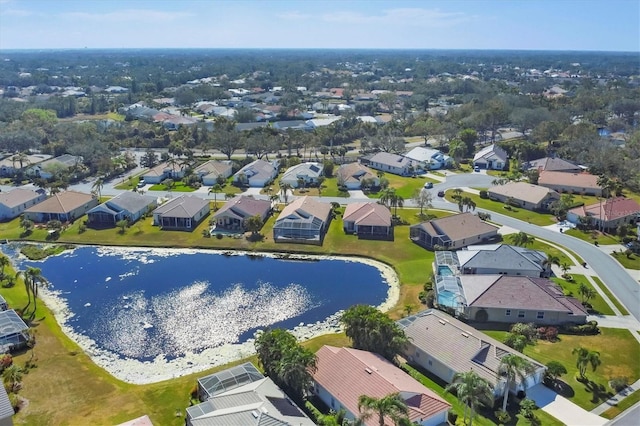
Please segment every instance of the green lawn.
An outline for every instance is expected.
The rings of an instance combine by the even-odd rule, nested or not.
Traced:
[[[574,395],[566,395],[570,400],[587,410],[591,410],[606,400],[615,393],[608,386],[608,380],[617,377],[627,377],[631,384],[640,378],[640,364],[637,357],[640,346],[628,330],[602,328],[600,335],[590,336],[560,335],[560,341],[553,343],[539,340],[536,345],[525,347],[524,354],[544,364],[553,360],[561,362],[569,372],[561,378],[573,389]],[[576,379],[579,375],[575,364],[577,360],[571,352],[576,347],[582,347],[599,352],[602,363],[594,373],[590,368],[587,372],[588,383],[581,383]],[[499,341],[503,341],[507,332],[502,331],[482,330]]]
[[[581,283],[592,289],[594,288],[584,275],[572,274],[574,282],[570,282],[560,278],[552,278],[552,280],[561,286],[566,294],[574,297],[581,301],[583,300],[579,292],[579,287]],[[596,296],[589,301],[595,314],[606,315],[616,315],[611,308],[600,295],[596,291]]]
[[[521,208],[512,207],[508,210],[504,208],[506,204],[488,199],[482,199],[479,195],[463,192],[462,197],[469,197],[476,203],[476,207],[492,211],[540,226],[547,226],[556,223],[555,216],[548,214],[544,214],[538,213]],[[452,195],[454,195],[453,190],[448,190],[446,193],[446,200],[453,202]]]
[[[636,391],[629,395],[619,403],[613,406],[600,415],[608,419],[612,419],[640,401],[640,390],[636,390]]]
[[[174,181],[174,185],[171,189],[172,192],[191,192],[195,191],[195,188],[184,184],[182,181]],[[148,188],[149,191],[167,191],[168,189],[164,184],[160,183],[161,184],[155,184]]]
[[[384,174],[384,176],[389,182],[389,188],[396,189],[396,194],[402,197],[406,200],[410,200],[412,198],[415,191],[423,188],[423,185],[427,182],[437,183],[437,180],[418,177],[404,177],[388,173]],[[382,191],[369,194],[369,197],[376,199],[382,195]]]
[[[592,278],[596,283],[601,290],[607,295],[612,302],[618,309],[622,315],[629,315],[629,313],[626,309],[613,294],[609,289],[599,278],[594,276]]]
[[[629,269],[640,270],[640,256],[636,254],[632,254],[628,256],[623,253],[618,252],[612,255],[623,267]]]
[[[605,245],[620,244],[620,240],[616,236],[609,234],[603,233],[596,231],[583,231],[576,228],[566,230],[565,233],[572,236],[580,239],[587,242],[592,243],[598,242],[598,244]]]
[[[433,376],[429,376],[413,367],[406,364],[401,367],[418,381],[428,388],[434,391],[452,405],[452,412],[458,413],[459,418],[463,418],[464,407],[453,394],[444,391],[446,384],[438,378]],[[496,425],[497,421],[493,413],[493,408],[488,408],[482,407],[479,412],[473,420],[473,424],[484,426]],[[559,426],[564,424],[557,419],[541,410],[537,409],[535,414],[539,421],[539,425]],[[529,421],[516,413],[511,412],[512,419],[507,425],[530,425]],[[497,400],[498,404],[502,400]]]

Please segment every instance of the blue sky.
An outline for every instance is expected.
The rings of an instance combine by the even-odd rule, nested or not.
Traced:
[[[0,49],[60,48],[374,48],[465,49],[588,50],[621,51],[640,51],[640,0],[492,0],[407,1],[371,0],[364,1],[332,0],[321,1],[309,0],[284,1],[180,0],[84,0],[0,0]]]

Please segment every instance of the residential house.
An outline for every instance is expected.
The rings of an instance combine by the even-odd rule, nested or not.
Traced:
[[[29,339],[28,332],[29,328],[19,315],[12,309],[0,311],[0,353],[8,353],[25,347]]]
[[[581,167],[573,163],[563,159],[555,157],[545,157],[539,159],[528,161],[530,162],[525,163],[523,167],[525,171],[536,170],[540,172],[545,171],[550,171],[574,173],[579,173],[583,171]]]
[[[310,244],[322,245],[323,240],[332,217],[332,208],[331,204],[318,201],[314,198],[304,196],[297,199],[288,205],[282,210],[275,223],[273,229],[273,237],[275,242],[307,243]]]
[[[40,154],[14,154],[16,155],[11,155],[0,160],[0,177],[13,177],[21,170],[25,170],[30,166],[34,165],[52,158],[52,155]]]
[[[45,179],[51,179],[59,171],[67,171],[73,168],[77,168],[84,167],[83,162],[83,157],[79,156],[75,156],[68,154],[63,154],[63,155],[43,161],[28,168],[27,173],[28,175],[38,177]]]
[[[194,173],[199,176],[204,186],[211,186],[216,185],[218,178],[228,179],[232,174],[232,166],[230,162],[224,161],[209,160],[194,169]]]
[[[426,426],[433,426],[447,423],[447,413],[451,407],[448,402],[378,354],[349,348],[340,348],[325,345],[316,352],[317,368],[313,375],[313,393],[333,411],[345,410],[346,418],[352,420],[360,417],[359,398],[363,394],[375,398],[381,398],[397,392],[408,406],[408,417],[415,424]],[[380,424],[376,415],[365,421],[365,426],[372,426]],[[391,424],[388,419],[385,419],[385,424]]]
[[[153,424],[148,416],[149,415],[143,415],[143,416],[136,418],[118,425],[116,426],[153,426]]]
[[[548,257],[545,252],[508,244],[492,244],[490,245],[475,245],[469,246],[456,252],[449,252],[457,264],[456,268],[462,275],[485,274],[497,274],[502,275],[525,276],[536,278],[551,276],[551,266],[548,262]],[[438,258],[439,251],[436,255],[436,263]]]
[[[149,169],[142,177],[145,183],[150,184],[158,184],[167,179],[180,179],[184,177],[185,169],[183,166],[175,162],[171,164],[168,162],[163,162]]]
[[[530,322],[546,325],[559,325],[569,323],[581,324],[586,322],[587,311],[577,299],[565,295],[559,286],[547,278],[537,278],[522,276],[494,275],[462,275],[455,277],[442,277],[437,281],[435,290],[438,304],[453,309],[457,314],[478,322],[500,322],[505,323]]]
[[[567,212],[567,220],[573,223],[578,224],[585,221],[598,229],[616,230],[620,225],[632,224],[637,223],[640,219],[640,205],[635,199],[620,197],[606,199],[602,202],[577,207],[572,209]]]
[[[139,194],[135,192],[126,191],[93,208],[87,212],[87,224],[92,227],[114,227],[116,223],[122,220],[127,220],[131,223],[135,223],[138,220],[145,214],[158,205],[155,197]]]
[[[47,195],[42,191],[35,191],[27,189],[15,188],[8,192],[4,192],[0,193],[0,221],[5,221],[10,220],[19,216],[27,209],[45,200]]]
[[[410,237],[412,241],[425,248],[432,250],[437,247],[444,249],[458,249],[470,245],[488,242],[491,240],[498,238],[498,227],[487,223],[482,220],[477,216],[469,212],[454,215],[420,223],[410,227]]]
[[[560,194],[554,190],[549,188],[524,182],[519,181],[517,182],[511,182],[501,185],[497,185],[490,187],[487,191],[489,198],[493,200],[505,203],[508,201],[513,204],[516,204],[525,209],[537,211],[547,211],[553,202],[560,199]]]
[[[24,211],[24,217],[38,223],[42,223],[54,220],[58,220],[62,222],[71,222],[79,218],[85,214],[99,203],[98,199],[92,195],[74,191],[67,191],[55,194],[47,199],[29,208]]]
[[[0,388],[0,426],[13,426],[13,422],[12,418],[15,413],[12,405],[10,401],[6,390],[3,385],[1,390]]]
[[[568,193],[599,196],[602,196],[602,189],[598,184],[599,177],[585,172],[579,173],[575,173],[552,171],[542,171],[539,176],[538,181],[538,185],[552,189],[560,193]]]
[[[453,159],[440,151],[435,149],[423,147],[416,147],[404,155],[407,158],[413,161],[418,171],[425,171],[441,169],[449,167],[453,164]]]
[[[1,294],[0,297],[0,311],[6,311],[8,308],[8,304],[7,302]]]
[[[315,129],[319,127],[322,127],[330,125],[337,121],[342,120],[343,118],[339,116],[335,116],[333,117],[321,118],[317,118],[311,119],[306,121],[306,125],[311,129]]]
[[[153,224],[159,226],[163,229],[193,231],[204,218],[209,215],[210,208],[208,200],[193,196],[182,195],[168,201],[164,204],[156,208],[153,212]]]
[[[371,157],[368,162],[368,166],[374,169],[402,176],[408,176],[413,174],[415,170],[412,160],[404,156],[386,152],[379,152]]]
[[[379,187],[380,183],[379,177],[369,168],[359,163],[347,163],[349,164],[344,164],[339,167],[336,173],[337,179],[339,184],[343,184],[348,190],[357,190],[362,188],[362,183],[366,181],[369,187]]]
[[[261,188],[264,187],[274,180],[278,173],[278,162],[269,162],[259,159],[246,165],[233,175],[233,182],[237,184],[252,187],[257,187]]]
[[[224,204],[224,206],[214,213],[213,217],[215,221],[216,230],[245,231],[245,222],[249,217],[259,216],[264,223],[271,212],[272,207],[270,201],[266,200],[259,200],[249,196],[236,196]]]
[[[492,144],[482,149],[474,155],[473,163],[474,167],[478,167],[482,169],[493,170],[504,170],[508,164],[508,156],[506,152],[496,144]]]
[[[304,163],[301,163],[291,167],[286,170],[280,179],[280,184],[287,184],[296,189],[299,185],[301,180],[305,186],[310,185],[317,185],[319,177],[322,176],[323,170],[323,165],[316,162],[308,162]]]
[[[515,393],[526,390],[540,383],[544,378],[545,367],[536,361],[520,353],[476,329],[438,310],[430,309],[397,321],[409,340],[403,355],[409,362],[433,374],[447,383],[452,383],[455,374],[473,371],[494,386],[494,399],[503,396],[506,381],[499,373],[500,360],[506,355],[519,355],[533,365],[534,371],[525,376],[525,380],[516,380],[511,384],[510,392]]]
[[[187,426],[233,425],[256,426],[266,425],[273,426],[313,426],[314,424],[306,415],[270,378],[262,375],[252,363],[245,363],[198,379],[198,395],[202,403],[187,408],[185,421]]]
[[[343,215],[343,228],[346,233],[351,233],[356,234],[359,238],[376,239],[384,239],[393,240],[393,230],[391,212],[386,206],[373,202],[357,202],[359,203],[348,204]]]
[[[288,121],[278,121],[273,123],[273,128],[281,131],[290,130],[298,130],[309,131],[313,129],[310,126],[306,121],[302,120],[292,120]]]

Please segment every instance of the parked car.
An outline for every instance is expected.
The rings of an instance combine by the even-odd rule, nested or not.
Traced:
[[[475,166],[474,169],[475,172],[480,172],[480,168],[479,166]]]
[[[433,183],[431,182],[427,182],[424,184],[424,188],[427,189],[432,189],[433,187]]]
[[[145,186],[147,184],[143,181],[145,180],[140,179],[137,185],[138,188],[141,188]]]
[[[444,197],[445,195],[445,191],[440,191],[437,193],[438,197]]]

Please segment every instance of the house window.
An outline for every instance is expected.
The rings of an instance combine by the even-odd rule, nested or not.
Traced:
[[[432,360],[428,360],[428,365],[431,366],[432,366]]]
[[[538,319],[544,319],[544,312],[542,311],[538,311],[536,317]]]
[[[518,312],[518,318],[524,318],[525,316],[525,311],[521,311],[523,310],[519,311]]]
[[[511,316],[511,309],[506,309],[505,312],[505,316]]]

